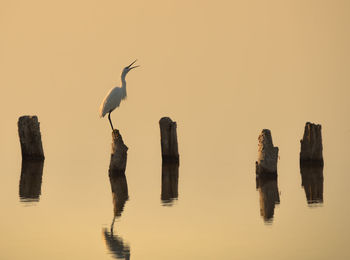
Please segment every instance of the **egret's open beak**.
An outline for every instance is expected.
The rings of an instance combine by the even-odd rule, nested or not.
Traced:
[[[137,60],[136,60],[133,62],[128,66],[126,67],[130,70],[133,69],[140,66],[141,65],[138,65],[131,67]]]

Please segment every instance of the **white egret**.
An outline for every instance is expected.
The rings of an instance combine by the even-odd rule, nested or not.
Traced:
[[[128,72],[133,69],[137,67],[139,67],[139,65],[135,66],[131,66],[138,60],[136,60],[133,62],[128,66],[124,68],[121,75],[122,87],[115,87],[110,90],[105,97],[100,106],[99,113],[100,117],[104,117],[108,112],[108,117],[112,130],[113,132],[114,130],[113,125],[110,116],[111,112],[120,105],[121,100],[125,99],[127,95],[126,90],[126,82],[125,78]]]

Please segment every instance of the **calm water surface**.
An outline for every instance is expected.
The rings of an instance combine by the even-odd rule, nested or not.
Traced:
[[[209,146],[195,147],[193,140],[196,136],[185,136],[186,126],[178,121],[180,156],[180,168],[173,165],[162,165],[160,157],[160,145],[156,121],[153,133],[149,132],[155,138],[140,138],[135,149],[129,144],[129,157],[125,176],[108,177],[110,143],[106,142],[106,150],[99,152],[104,155],[99,159],[87,149],[75,154],[61,150],[62,161],[50,157],[50,151],[56,151],[54,147],[50,149],[44,142],[48,139],[42,122],[43,139],[47,158],[44,164],[21,164],[18,144],[16,157],[2,166],[3,177],[2,204],[4,208],[2,230],[8,235],[2,239],[4,259],[19,259],[28,255],[32,258],[44,259],[48,257],[55,259],[69,258],[100,259],[148,259],[191,259],[195,258],[212,259],[219,257],[223,259],[249,259],[257,257],[264,259],[275,257],[281,259],[326,259],[334,255],[345,258],[348,254],[346,247],[349,228],[347,221],[349,207],[346,202],[347,176],[345,145],[341,143],[334,145],[339,136],[333,134],[323,125],[325,168],[298,168],[298,139],[296,133],[294,140],[280,141],[280,155],[277,180],[260,180],[255,178],[254,168],[258,130],[256,136],[240,135],[251,154],[237,155],[228,153],[220,154],[220,147],[231,146],[227,151],[234,148],[234,142],[222,136],[209,141]],[[137,146],[149,147],[158,153],[151,155]],[[186,139],[194,148],[183,149]],[[302,136],[303,124],[299,129],[299,136]],[[27,171],[26,177],[21,176],[21,171]],[[284,131],[280,131],[280,135],[289,135]],[[42,178],[38,173],[43,170]],[[124,137],[126,143],[130,137]]]

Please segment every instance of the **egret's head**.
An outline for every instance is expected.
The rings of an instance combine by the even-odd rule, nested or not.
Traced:
[[[125,77],[128,72],[133,69],[137,67],[139,67],[139,65],[133,66],[132,65],[138,60],[136,60],[129,65],[123,69],[122,76],[123,76]]]

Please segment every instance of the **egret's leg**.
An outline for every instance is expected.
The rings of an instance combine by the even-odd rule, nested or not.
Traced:
[[[114,131],[114,130],[112,122],[110,116],[111,112],[109,112],[108,117],[113,133]]]
[[[111,226],[111,235],[113,236],[114,223],[115,223],[116,216],[114,216]]]
[[[114,141],[116,141],[117,137],[114,130],[112,122],[110,116],[111,112],[109,112],[108,117],[112,130],[113,138],[114,136]]]

